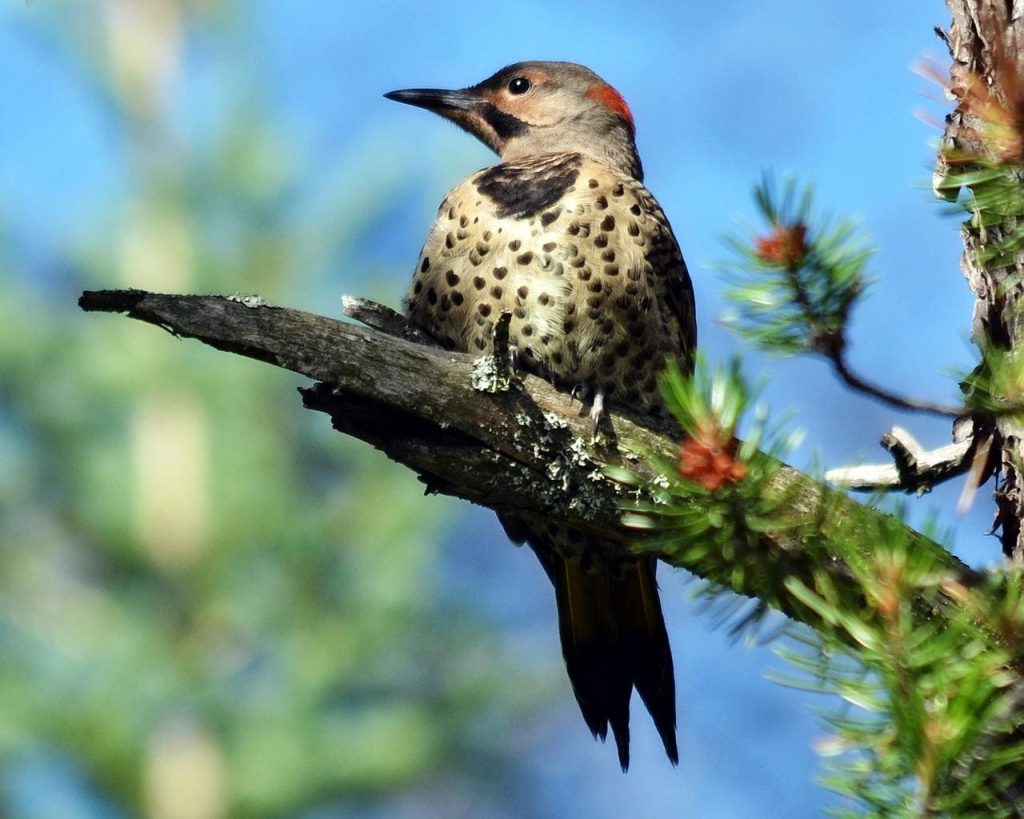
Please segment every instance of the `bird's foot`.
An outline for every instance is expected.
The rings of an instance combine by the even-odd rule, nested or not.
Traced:
[[[508,361],[508,365],[513,375],[518,375],[524,371],[521,368],[521,360],[518,346],[510,343],[507,348]]]
[[[509,331],[512,315],[508,310],[502,312],[493,329],[492,346],[492,357],[495,370],[500,380],[507,386],[511,379],[519,373],[519,354],[518,347],[510,341]]]
[[[592,434],[593,439],[596,440],[598,436],[600,424],[604,414],[604,401],[605,395],[603,389],[599,388],[595,390],[592,404],[590,412],[590,417],[593,421]]]
[[[504,311],[494,326],[492,350],[474,361],[472,381],[474,389],[491,393],[507,391],[510,387],[512,379],[516,374],[518,359],[517,348],[509,341],[509,326],[512,313]]]

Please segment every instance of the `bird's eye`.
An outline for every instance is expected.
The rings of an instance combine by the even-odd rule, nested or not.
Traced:
[[[525,93],[531,88],[532,84],[528,78],[519,76],[511,80],[508,85],[508,92],[514,95],[521,95]]]

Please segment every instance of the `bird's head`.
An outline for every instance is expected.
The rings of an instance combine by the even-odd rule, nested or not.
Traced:
[[[638,179],[643,176],[634,141],[635,127],[629,107],[617,91],[588,68],[573,63],[532,61],[519,63],[504,68],[480,83],[460,90],[412,89],[389,92],[387,98],[430,110],[454,122],[477,137],[507,161],[550,153],[577,152],[593,158]]]

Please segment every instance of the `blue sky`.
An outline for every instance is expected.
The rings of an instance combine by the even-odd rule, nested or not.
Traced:
[[[955,219],[942,215],[928,188],[936,130],[915,113],[942,119],[939,90],[910,70],[923,57],[945,57],[931,27],[948,23],[943,3],[841,2],[606,3],[347,2],[259,0],[237,33],[277,128],[296,149],[292,164],[303,185],[325,198],[339,187],[373,194],[401,179],[411,192],[398,212],[390,211],[345,243],[343,258],[308,279],[315,285],[287,296],[297,306],[333,314],[340,292],[367,293],[397,305],[437,204],[452,183],[493,160],[486,149],[444,121],[382,99],[383,92],[408,86],[468,86],[508,63],[526,59],[565,59],[589,65],[622,92],[633,110],[648,183],[673,223],[697,289],[701,345],[715,362],[740,352],[750,374],[768,376],[765,398],[776,412],[793,408],[808,441],[793,459],[796,465],[881,459],[878,436],[899,422],[933,447],[949,441],[945,423],[901,414],[844,391],[821,361],[767,359],[752,352],[720,325],[723,285],[713,266],[726,255],[720,237],[754,218],[749,192],[764,170],[792,171],[816,185],[819,206],[835,215],[858,215],[879,251],[869,268],[875,282],[851,325],[852,364],[895,390],[950,401],[957,395],[949,370],[969,367],[971,296],[958,270],[960,244]],[[817,763],[810,745],[819,734],[806,698],[763,680],[761,670],[775,662],[769,650],[735,646],[689,603],[683,575],[663,570],[661,580],[677,667],[682,763],[673,771],[662,758],[654,734],[637,714],[633,770],[619,775],[612,750],[590,742],[567,687],[538,767],[567,816],[810,817],[834,798],[811,785]],[[0,112],[0,220],[14,225],[34,256],[54,258],[89,232],[96,211],[132,179],[120,161],[118,124],[96,106],[73,65],[32,30],[32,14],[73,17],[71,3],[40,0],[8,10],[0,22]],[[540,570],[525,553],[510,549],[489,512],[468,508],[449,545],[454,555],[471,548],[492,548],[479,587],[510,618],[525,604],[534,620],[550,619],[552,640],[541,649],[557,655],[553,610]],[[219,38],[199,32],[191,39],[183,108],[177,114],[183,140],[202,140],[210,119],[239,88]],[[936,509],[963,557],[980,564],[997,558],[996,541],[984,536],[991,511],[983,495],[964,521],[950,514],[959,488],[954,485],[919,503],[918,519]],[[383,178],[360,172],[370,166],[385,169]]]

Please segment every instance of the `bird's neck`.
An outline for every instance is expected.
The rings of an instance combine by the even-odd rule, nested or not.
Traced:
[[[623,174],[643,182],[643,167],[635,145],[630,140],[627,144],[612,143],[602,146],[605,150],[598,154],[598,152],[581,152],[587,155]]]
[[[561,131],[547,133],[535,130],[527,138],[510,140],[501,152],[501,159],[506,162],[524,160],[544,155],[577,153],[594,160],[625,176],[644,181],[642,164],[630,131],[625,126],[616,124],[602,132],[586,133]]]

